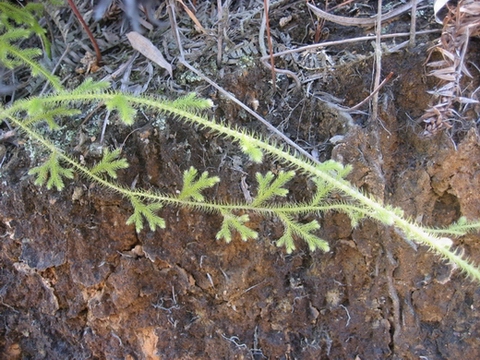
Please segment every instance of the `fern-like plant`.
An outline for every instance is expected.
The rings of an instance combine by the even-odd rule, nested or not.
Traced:
[[[320,225],[316,219],[304,224],[297,219],[306,214],[318,215],[330,211],[338,211],[348,214],[354,227],[362,218],[372,218],[385,225],[397,228],[405,238],[427,246],[442,257],[456,264],[470,277],[480,281],[480,270],[471,263],[452,250],[452,240],[446,236],[459,236],[480,228],[480,222],[469,223],[463,218],[444,230],[425,228],[404,217],[402,210],[384,204],[361,191],[345,179],[351,168],[334,161],[329,161],[319,164],[310,161],[287,147],[259,135],[207,117],[201,113],[212,106],[211,101],[198,98],[192,94],[172,101],[150,96],[137,96],[109,91],[107,83],[98,83],[88,80],[72,91],[61,89],[58,78],[51,76],[44,76],[53,86],[55,93],[17,101],[10,106],[0,108],[0,118],[14,125],[18,131],[49,153],[47,160],[29,171],[37,184],[62,190],[67,180],[73,178],[74,173],[80,173],[85,178],[121,195],[130,201],[133,211],[126,224],[133,224],[139,233],[147,223],[151,231],[168,226],[158,213],[164,206],[183,207],[220,214],[224,218],[216,237],[230,243],[236,232],[242,240],[258,238],[257,231],[248,227],[249,215],[253,213],[266,217],[276,217],[282,222],[284,229],[283,234],[277,241],[277,246],[283,246],[289,254],[295,249],[295,241],[304,240],[311,251],[318,250],[329,251],[328,242],[317,235]],[[108,109],[117,112],[124,124],[133,124],[135,112],[141,109],[163,113],[182,120],[189,125],[200,127],[232,140],[253,162],[260,163],[266,155],[282,163],[291,170],[274,175],[270,172],[256,175],[257,184],[256,193],[250,201],[240,201],[229,203],[206,199],[202,192],[222,180],[205,172],[199,174],[197,169],[191,168],[183,173],[183,186],[178,193],[170,194],[152,190],[132,189],[116,181],[117,171],[129,165],[118,150],[104,151],[101,160],[90,168],[60,147],[40,130],[46,124],[52,133],[59,130],[55,118],[72,116],[80,105],[84,106],[104,102]],[[307,177],[317,186],[310,199],[303,202],[278,201],[289,193],[286,186],[297,172]],[[7,54],[17,59],[18,49]],[[341,200],[332,200],[332,192],[340,196]],[[49,73],[44,70],[33,75]],[[36,62],[35,68],[40,67]]]

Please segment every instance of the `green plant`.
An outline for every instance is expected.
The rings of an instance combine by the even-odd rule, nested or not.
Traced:
[[[61,89],[57,77],[45,76],[55,89],[54,93],[16,101],[10,107],[0,107],[0,119],[7,121],[23,134],[48,152],[48,159],[38,166],[31,169],[30,174],[36,177],[35,183],[59,190],[64,188],[64,180],[72,178],[75,172],[80,173],[83,177],[123,196],[132,203],[133,213],[126,223],[135,225],[136,231],[141,232],[146,222],[152,231],[166,226],[165,220],[158,215],[158,211],[165,206],[176,206],[220,214],[224,219],[216,238],[231,241],[236,231],[243,240],[257,238],[257,231],[248,227],[249,215],[253,213],[266,217],[277,217],[284,226],[284,233],[277,241],[277,246],[284,246],[289,254],[295,249],[295,239],[303,239],[312,251],[317,249],[329,251],[328,242],[317,236],[316,231],[320,226],[316,219],[304,224],[297,218],[308,213],[316,215],[330,211],[347,213],[355,227],[361,220],[368,217],[399,230],[405,238],[427,246],[436,253],[455,264],[470,277],[480,281],[480,270],[453,250],[451,238],[441,236],[458,236],[480,228],[480,222],[467,222],[464,218],[445,229],[434,229],[426,228],[404,217],[401,209],[386,205],[363,193],[345,179],[351,168],[334,161],[315,164],[287,147],[254,133],[206,117],[201,111],[212,106],[211,101],[198,98],[193,94],[171,101],[149,96],[136,96],[109,91],[109,85],[88,80],[73,90]],[[75,116],[79,104],[84,105],[104,102],[109,110],[116,111],[123,122],[128,125],[133,124],[135,113],[140,109],[147,109],[167,114],[194,126],[198,126],[234,141],[253,162],[261,163],[265,156],[270,156],[291,170],[274,175],[270,172],[256,175],[257,183],[256,194],[251,201],[224,202],[205,199],[201,192],[222,180],[205,172],[201,174],[194,168],[184,171],[183,186],[178,194],[168,194],[153,190],[135,190],[116,182],[117,171],[128,166],[126,160],[121,158],[120,150],[104,151],[102,158],[95,166],[87,167],[39,130],[46,125],[51,133],[59,130],[55,118]],[[311,198],[303,202],[278,201],[288,193],[286,185],[297,173],[309,178],[316,186]],[[11,56],[19,61],[18,52],[11,52]],[[332,193],[339,195],[340,200],[332,200]],[[34,73],[46,75],[45,71]]]

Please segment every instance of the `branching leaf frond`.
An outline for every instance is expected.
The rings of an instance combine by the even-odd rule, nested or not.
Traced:
[[[287,254],[291,254],[296,248],[295,245],[295,241],[293,235],[292,228],[287,225],[284,224],[285,227],[283,235],[276,241],[276,245],[279,247],[285,247]]]
[[[40,75],[47,79],[57,91],[63,88],[62,87],[59,78],[53,75],[47,70],[40,65],[36,58],[42,54],[41,50],[37,48],[20,48],[13,43],[13,42],[30,36],[31,31],[23,28],[14,28],[0,35],[0,63],[4,66],[11,69],[17,66],[22,65],[29,67],[33,76],[38,76]],[[44,43],[49,46],[48,39],[42,34],[40,34]],[[0,19],[0,24],[4,24],[1,18]]]
[[[55,186],[58,191],[61,191],[65,186],[62,178],[66,178],[71,179],[74,177],[74,173],[72,169],[68,168],[64,168],[60,165],[58,154],[54,151],[50,156],[48,160],[41,165],[33,168],[29,171],[29,175],[36,175],[35,185],[43,186],[46,183],[47,190]]]
[[[12,24],[10,20],[13,20],[17,25],[21,25],[25,26],[30,31],[38,35],[42,35],[46,33],[45,29],[41,27],[36,19],[35,15],[39,15],[43,10],[43,4],[29,3],[22,7],[16,5],[8,2],[2,1],[0,4],[0,24],[6,28],[9,32],[19,27]]]
[[[297,222],[290,217],[281,214],[280,219],[283,223],[285,228],[284,233],[279,240],[276,241],[277,246],[285,246],[286,252],[290,254],[295,249],[294,238],[295,236],[305,241],[312,252],[319,249],[325,252],[330,250],[328,243],[313,233],[320,228],[319,223],[315,220],[305,224]]]
[[[181,200],[193,199],[200,202],[204,201],[204,197],[201,193],[201,191],[212,187],[220,181],[220,178],[216,176],[212,177],[208,177],[208,172],[204,172],[197,178],[198,172],[194,167],[191,167],[183,173],[183,187],[177,198]]]
[[[62,86],[59,78],[53,75],[47,70],[40,65],[34,58],[40,55],[41,51],[38,49],[24,49],[20,50],[15,47],[8,47],[0,42],[0,48],[3,47],[4,51],[0,51],[0,62],[4,65],[9,68],[13,68],[20,65],[24,65],[30,68],[33,76],[38,76],[40,75],[47,79],[54,88],[54,89],[58,91],[62,89]],[[2,56],[2,53],[6,52],[8,50],[7,56]]]
[[[166,203],[220,213],[223,215],[223,223],[215,238],[231,241],[236,231],[243,240],[258,237],[258,233],[248,227],[249,218],[246,211],[266,216],[277,216],[285,226],[284,235],[276,242],[280,246],[285,246],[288,253],[295,249],[294,239],[303,239],[311,250],[320,249],[328,252],[328,244],[315,234],[320,225],[315,220],[304,224],[294,220],[298,215],[336,210],[348,214],[354,226],[362,219],[369,216],[387,225],[393,225],[410,239],[428,246],[443,257],[456,264],[475,279],[480,280],[480,271],[448,247],[445,238],[437,239],[436,234],[458,235],[480,229],[480,223],[467,223],[463,219],[446,229],[440,230],[425,229],[404,217],[401,210],[384,204],[371,196],[363,193],[344,178],[352,168],[333,161],[316,164],[289,148],[269,139],[228,124],[216,121],[198,112],[211,106],[211,101],[199,99],[192,94],[170,102],[152,97],[132,95],[106,91],[108,84],[87,80],[74,91],[63,90],[58,79],[41,67],[35,59],[38,53],[35,49],[21,50],[11,44],[11,40],[0,35],[0,61],[5,61],[8,66],[16,66],[20,63],[30,66],[33,74],[40,74],[48,79],[57,90],[55,94],[22,102],[18,101],[7,109],[1,108],[1,115],[13,120],[14,125],[50,151],[52,156],[43,164],[31,170],[30,174],[35,175],[37,184],[60,189],[64,187],[63,178],[73,178],[73,169],[82,173],[103,186],[121,194],[130,200],[134,211],[126,223],[135,225],[137,231],[141,231],[146,220],[152,230],[165,227],[165,221],[155,213]],[[274,204],[274,198],[287,196],[285,185],[293,176],[293,172],[285,172],[275,178],[272,174],[257,175],[258,191],[253,203],[233,203],[225,204],[206,202],[201,192],[217,183],[219,179],[204,173],[200,175],[192,168],[184,173],[184,185],[178,196],[161,196],[152,191],[141,192],[120,186],[107,177],[115,177],[118,170],[127,166],[126,162],[118,158],[116,151],[105,153],[100,163],[89,170],[75,160],[68,158],[51,142],[29,125],[44,118],[53,129],[56,125],[54,119],[59,116],[68,115],[73,103],[91,103],[103,101],[109,110],[116,110],[125,124],[132,124],[136,108],[151,108],[168,114],[173,118],[182,120],[199,128],[207,129],[238,144],[242,150],[253,162],[260,163],[266,156],[287,165],[298,174],[305,175],[315,183],[316,189],[311,198],[303,203]],[[342,200],[337,202],[328,201],[327,197],[334,192],[339,194]],[[8,34],[13,38],[19,39],[28,35],[28,31]],[[29,114],[26,120],[21,121],[13,119],[24,110]],[[61,167],[64,163],[73,168]]]
[[[283,186],[295,176],[295,171],[290,171],[286,172],[282,171],[279,172],[276,178],[273,173],[269,171],[264,177],[261,173],[256,173],[256,177],[258,184],[258,188],[257,195],[253,201],[252,206],[259,206],[269,200],[276,196],[284,197],[288,194],[288,190]]]
[[[162,208],[162,203],[152,203],[144,204],[141,200],[134,196],[131,196],[130,199],[132,205],[134,209],[134,213],[129,217],[126,223],[127,225],[134,224],[136,229],[137,233],[141,232],[144,226],[144,220],[147,220],[151,231],[155,231],[157,227],[161,228],[165,228],[166,224],[164,219],[160,217],[155,213]]]
[[[103,154],[101,161],[94,166],[91,170],[91,173],[96,175],[105,173],[112,178],[115,179],[117,178],[117,170],[128,168],[129,165],[126,159],[122,158],[118,159],[121,153],[121,149],[116,149],[112,152],[107,148],[105,148]]]
[[[18,40],[23,38],[28,37],[29,33],[27,30],[19,29],[1,36],[0,37],[0,60],[2,64],[8,68],[12,69],[16,66],[23,65],[30,65],[34,63],[36,64],[33,67],[35,72],[38,72],[39,65],[35,63],[35,58],[42,54],[41,50],[37,48],[29,48],[21,49],[10,43],[10,40]]]
[[[243,241],[247,241],[249,239],[255,239],[258,237],[258,233],[245,225],[249,220],[249,215],[245,214],[238,216],[230,212],[222,211],[223,219],[220,231],[216,235],[216,240],[224,239],[228,243],[230,243],[232,239],[232,231],[238,232],[240,236]]]

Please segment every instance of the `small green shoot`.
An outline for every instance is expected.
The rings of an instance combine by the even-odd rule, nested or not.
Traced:
[[[222,211],[223,219],[220,231],[216,235],[216,240],[225,239],[226,243],[230,243],[233,237],[232,235],[232,231],[236,231],[240,236],[243,241],[247,241],[249,239],[255,239],[258,237],[258,233],[244,224],[249,222],[249,215],[245,214],[238,216],[226,211]]]
[[[276,196],[285,197],[288,193],[288,189],[282,187],[296,175],[294,171],[283,172],[285,171],[280,171],[276,178],[273,173],[269,171],[264,177],[261,173],[256,173],[256,177],[258,184],[258,193],[253,202],[251,206],[259,206],[268,200]]]
[[[121,149],[117,149],[111,152],[105,147],[101,161],[98,163],[90,170],[92,174],[98,175],[105,173],[112,178],[115,179],[117,178],[117,170],[128,168],[129,165],[126,159],[122,158],[118,159],[121,153]]]
[[[161,228],[165,228],[166,225],[164,220],[155,213],[163,207],[161,203],[154,203],[146,204],[141,201],[133,195],[130,199],[134,212],[128,219],[126,223],[128,225],[134,224],[137,233],[142,232],[144,225],[144,218],[148,223],[151,231],[155,231],[157,227]]]
[[[198,172],[194,167],[191,167],[183,173],[183,187],[181,191],[178,196],[179,199],[182,200],[192,199],[199,202],[204,201],[204,197],[200,192],[206,189],[210,188],[219,182],[220,182],[220,178],[216,176],[212,177],[208,177],[208,172],[204,172],[197,178]]]

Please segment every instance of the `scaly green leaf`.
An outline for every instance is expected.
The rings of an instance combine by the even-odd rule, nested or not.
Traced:
[[[285,246],[287,254],[290,254],[296,249],[292,232],[292,230],[289,226],[285,226],[284,232],[282,236],[276,241],[276,245],[279,247]]]
[[[336,178],[341,179],[345,178],[351,171],[353,166],[349,165],[344,166],[344,165],[334,160],[328,160],[323,162],[316,165],[317,169],[323,172],[329,173],[335,176]]]
[[[315,206],[325,201],[334,188],[333,185],[328,183],[322,179],[318,178],[314,178],[313,180],[314,184],[315,182],[316,190],[311,199],[310,204],[311,206]]]
[[[31,2],[21,7],[2,0],[0,3],[0,27],[4,26],[8,30],[7,33],[12,33],[13,30],[20,29],[27,31],[28,33],[27,38],[32,32],[40,37],[48,56],[50,57],[50,43],[46,35],[46,30],[38,23],[37,18],[43,13],[44,9],[42,4]],[[10,21],[12,20],[16,23],[14,24]],[[22,29],[23,25],[26,29]]]
[[[13,33],[9,32],[0,36],[0,63],[8,68],[13,68],[20,65],[28,66],[34,77],[40,75],[47,79],[55,89],[59,92],[62,88],[59,78],[53,75],[47,70],[39,64],[39,63],[35,58],[41,55],[42,51],[37,48],[30,48],[22,49],[15,45],[10,43],[13,37],[16,37],[25,34],[25,32],[19,31],[15,32],[15,29]]]
[[[174,100],[171,104],[175,108],[187,111],[195,111],[208,109],[213,106],[213,102],[209,99],[205,99],[198,97],[195,93],[191,93],[185,96],[182,96]]]
[[[465,217],[463,216],[458,219],[458,221],[443,229],[428,229],[429,232],[433,234],[443,234],[453,236],[462,236],[468,233],[480,230],[480,222],[478,221],[471,222]]]
[[[70,92],[64,92],[67,94],[71,93],[73,95],[77,94],[94,93],[102,93],[110,87],[110,83],[106,81],[99,82],[95,81],[91,78],[86,78],[82,83],[73,90]]]

